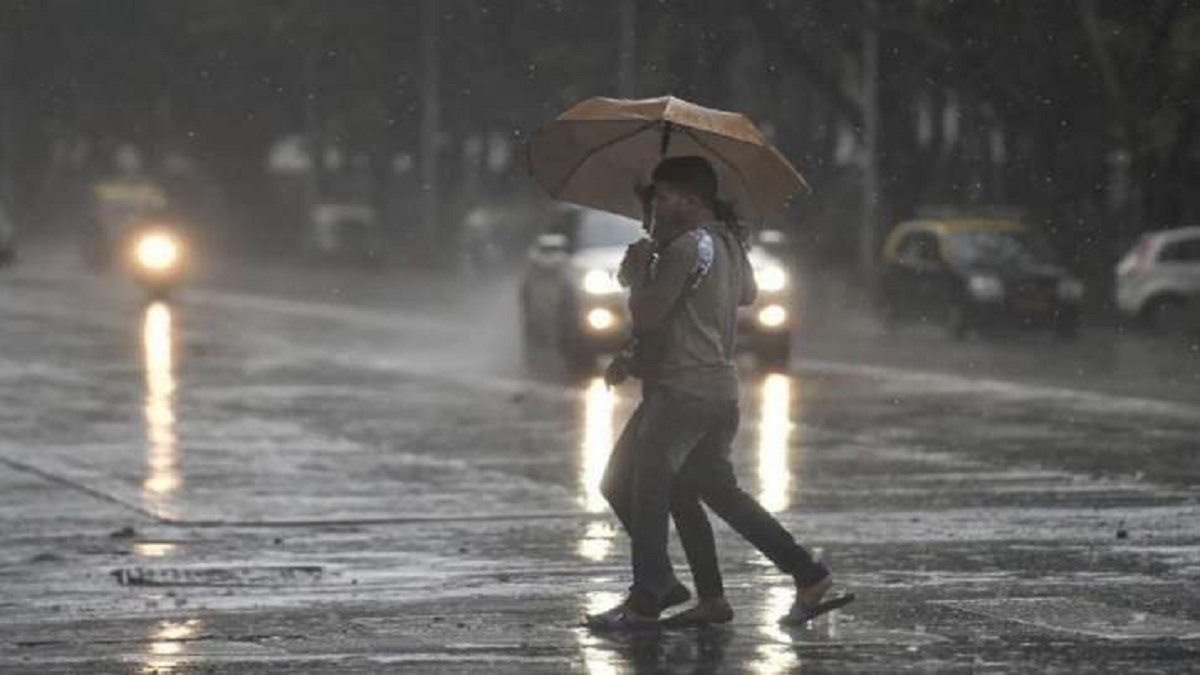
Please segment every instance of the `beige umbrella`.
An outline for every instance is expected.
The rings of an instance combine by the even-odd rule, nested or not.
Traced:
[[[650,174],[661,158],[696,155],[708,158],[718,176],[720,197],[733,205],[740,218],[756,220],[784,209],[792,196],[809,187],[801,175],[766,139],[746,116],[704,107],[670,96],[650,99],[630,100],[596,97],[585,100],[539,128],[528,146],[529,165],[535,178],[553,198],[636,218],[643,216],[637,189],[650,183]]]

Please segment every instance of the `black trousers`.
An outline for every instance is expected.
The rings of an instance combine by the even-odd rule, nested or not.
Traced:
[[[703,509],[701,501],[782,570],[804,586],[829,574],[755,499],[739,487],[730,457],[740,417],[737,401],[711,401],[662,387],[647,388],[639,405],[621,433],[607,465],[601,490],[631,538],[633,577],[631,600],[636,611],[657,616],[662,600],[677,581],[667,551],[668,516],[673,518],[692,572],[698,595],[702,598],[722,597],[724,592],[711,525]]]

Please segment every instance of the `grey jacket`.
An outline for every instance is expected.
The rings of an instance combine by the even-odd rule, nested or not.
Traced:
[[[738,378],[734,359],[738,306],[752,304],[757,293],[752,270],[741,245],[724,224],[715,223],[693,229],[676,237],[661,249],[654,273],[638,280],[632,285],[629,303],[635,333],[665,331],[662,365],[647,386],[659,385],[707,399],[736,400],[738,396]]]

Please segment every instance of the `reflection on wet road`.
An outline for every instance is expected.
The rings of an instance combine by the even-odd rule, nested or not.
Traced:
[[[614,412],[617,401],[616,392],[606,386],[602,378],[595,378],[590,381],[585,393],[584,404],[584,420],[580,482],[582,495],[580,501],[582,506],[590,513],[602,513],[608,505],[600,491],[600,484],[606,464],[615,440],[614,425]]]
[[[759,387],[758,397],[759,413],[757,432],[758,436],[758,457],[759,501],[765,509],[774,513],[785,510],[789,507],[793,490],[792,459],[788,454],[792,446],[792,430],[798,425],[791,418],[793,394],[793,387],[799,390],[799,384],[790,377],[779,374],[768,374]]]
[[[181,663],[180,657],[184,650],[185,642],[196,637],[202,624],[197,618],[182,622],[164,621],[158,624],[150,638],[144,660],[143,673],[152,673],[163,675],[173,672]]]
[[[171,503],[172,495],[182,486],[175,408],[176,383],[173,356],[174,351],[171,308],[157,301],[146,308],[143,319],[142,344],[145,381],[144,416],[147,440],[146,473],[142,492],[144,506],[151,512],[161,517],[171,518],[176,516]]]

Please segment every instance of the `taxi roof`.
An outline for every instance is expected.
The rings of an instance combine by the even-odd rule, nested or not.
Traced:
[[[1028,230],[1028,225],[1013,217],[980,217],[926,217],[902,222],[895,227],[887,237],[884,244],[884,259],[891,259],[895,257],[900,240],[909,233],[921,231],[935,233],[940,240],[955,233],[972,232],[1016,232]]]

